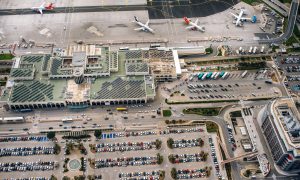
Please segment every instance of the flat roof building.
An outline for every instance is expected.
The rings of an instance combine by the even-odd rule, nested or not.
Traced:
[[[104,47],[96,45],[72,45],[60,53],[55,55],[45,54],[30,54],[19,57],[11,71],[9,79],[11,83],[11,87],[4,90],[3,96],[0,97],[1,102],[6,101],[9,108],[13,110],[22,109],[46,108],[57,107],[84,108],[89,106],[144,103],[154,100],[156,94],[155,89],[155,81],[172,81],[181,75],[181,71],[178,56],[175,51],[169,48],[151,49],[132,49],[115,51],[111,51],[109,47]]]

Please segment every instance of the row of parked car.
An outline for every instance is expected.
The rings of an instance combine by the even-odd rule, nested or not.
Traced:
[[[54,170],[55,166],[56,168],[57,163],[53,161],[40,161],[36,162],[20,162],[4,163],[0,163],[0,172],[4,172],[21,171],[36,171],[40,170],[44,171],[49,170]]]
[[[280,62],[283,64],[296,64],[300,63],[300,61],[299,57],[288,57],[284,59]]]
[[[175,158],[174,162],[175,164],[178,163],[196,162],[206,161],[205,160],[204,156],[203,155],[202,157],[200,153],[196,153],[194,154],[173,154],[174,159]]]
[[[204,130],[202,128],[198,127],[194,128],[182,129],[176,129],[164,130],[160,131],[161,136],[162,135],[167,134],[175,134],[188,133],[199,132],[203,132]]]
[[[0,157],[7,156],[22,156],[33,155],[50,154],[54,154],[54,147],[48,147],[41,146],[37,147],[28,147],[10,148],[0,148]]]
[[[185,169],[177,170],[177,179],[186,179],[199,178],[203,178],[207,176],[206,171],[207,170],[203,169],[199,168],[201,169]]]
[[[211,153],[214,164],[216,171],[216,176],[218,176],[221,180],[222,176],[220,173],[220,168],[216,154],[215,147],[213,141],[211,137],[209,137],[209,141]]]
[[[120,180],[159,180],[159,178],[160,172],[158,171],[154,171],[150,172],[137,172],[123,173],[119,173],[119,176]]]
[[[17,179],[13,178],[5,179],[0,179],[3,180],[50,180],[50,178],[42,177],[31,177],[27,178],[15,178]]]
[[[300,66],[298,65],[294,65],[292,66],[287,66],[286,69],[287,72],[300,72]]]
[[[120,152],[127,151],[133,151],[144,150],[148,150],[156,147],[155,145],[155,141],[150,141],[152,142],[132,142],[114,143],[104,143],[96,144],[96,151],[99,152],[109,152],[122,151]]]
[[[147,157],[127,157],[123,158],[105,159],[100,159],[96,161],[95,162],[95,167],[98,168],[115,167],[115,166],[122,167],[133,166],[148,165],[152,165],[157,164],[157,156],[149,156]]]
[[[125,132],[115,133],[116,135],[116,137],[122,137],[137,136],[142,136],[151,135],[155,135],[158,133],[154,131],[140,131],[138,132]]]
[[[45,136],[29,136],[21,137],[17,137],[13,136],[15,137],[2,137],[0,138],[0,142],[7,142],[22,141],[48,141],[48,138]]]
[[[172,145],[173,148],[180,148],[193,147],[200,146],[201,140],[202,142],[204,141],[200,138],[196,138],[198,139],[194,139],[184,140],[186,139],[178,140],[174,140],[174,143]]]

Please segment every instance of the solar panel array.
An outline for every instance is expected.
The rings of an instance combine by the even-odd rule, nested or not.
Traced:
[[[127,72],[148,72],[148,64],[146,63],[128,63],[126,64],[127,70]]]
[[[13,89],[11,99],[12,102],[34,102],[45,101],[49,99],[52,100],[53,98],[53,90],[54,86],[55,85],[42,83],[38,81],[33,81],[29,84],[16,84]]]
[[[62,60],[60,59],[54,58],[56,59],[52,59],[51,74],[54,75],[58,75],[61,74],[57,71],[59,70],[62,63]]]
[[[127,51],[125,55],[125,58],[128,59],[138,59],[142,58],[142,51],[138,50],[133,50],[131,51]]]
[[[23,56],[22,55],[23,59],[22,58],[23,62],[27,62],[31,63],[38,62],[42,60],[44,56],[43,55],[39,55],[35,56],[36,55],[32,56],[34,55],[29,55],[27,56]]]
[[[47,56],[46,54],[42,65],[42,71],[47,71],[47,69],[51,55],[47,54]]]
[[[146,95],[144,84],[144,80],[124,80],[120,77],[111,82],[104,82],[101,87],[100,91],[98,91],[96,96],[95,99],[115,99],[134,98],[138,98],[145,97]]]
[[[11,69],[11,77],[30,77],[32,74],[33,70],[31,69],[27,69],[13,68],[15,69]]]

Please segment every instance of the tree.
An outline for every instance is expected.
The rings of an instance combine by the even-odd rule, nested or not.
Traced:
[[[167,146],[171,149],[173,149],[174,140],[171,138],[170,137],[167,141]]]
[[[52,131],[47,133],[47,138],[50,139],[56,138],[55,137],[55,132]]]
[[[156,148],[156,149],[160,149],[162,144],[162,141],[158,139],[157,138],[155,142]]]
[[[101,138],[102,134],[102,131],[100,130],[95,130],[94,135],[96,138]]]
[[[67,176],[65,176],[61,179],[64,180],[69,180],[71,179]]]
[[[53,175],[51,175],[50,180],[57,180],[57,178]]]
[[[251,173],[252,172],[248,169],[247,169],[244,174],[246,177],[249,177]]]
[[[175,163],[175,158],[173,154],[172,154],[168,156],[170,162],[173,164]]]
[[[157,162],[159,165],[163,163],[163,156],[160,155],[160,153],[157,153]]]
[[[161,170],[159,172],[159,180],[164,180],[165,176],[165,171]]]
[[[177,177],[177,172],[176,168],[172,168],[171,171],[171,177],[174,179],[178,178]]]
[[[61,147],[56,143],[55,142],[54,149],[54,154],[59,154],[61,150]]]

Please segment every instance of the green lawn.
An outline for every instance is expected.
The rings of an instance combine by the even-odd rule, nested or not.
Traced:
[[[185,109],[184,108],[183,113],[188,114],[196,114],[204,116],[216,116],[218,115],[221,108],[220,107],[217,107],[213,108],[193,108]]]
[[[13,58],[14,56],[11,54],[0,54],[0,60],[9,60]]]

